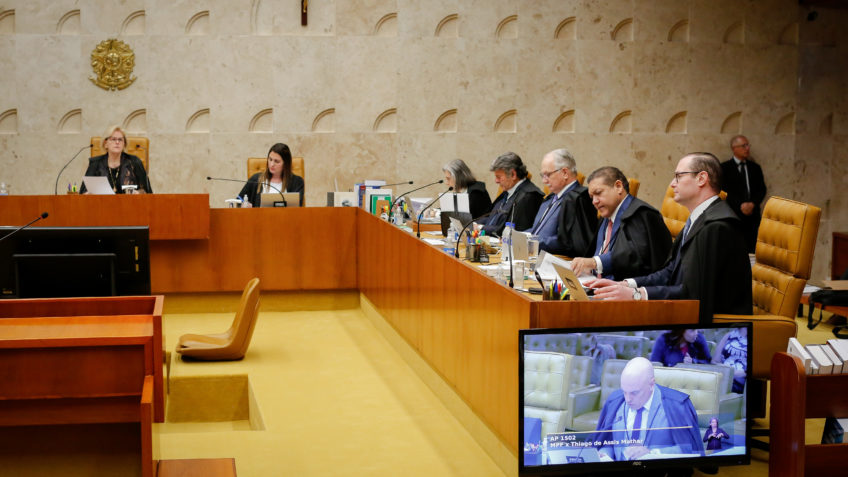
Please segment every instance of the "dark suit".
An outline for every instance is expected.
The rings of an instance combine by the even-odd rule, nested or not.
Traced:
[[[714,313],[752,314],[752,286],[751,269],[740,221],[736,215],[724,201],[717,199],[708,207],[692,225],[685,240],[681,232],[673,244],[671,255],[663,268],[649,275],[635,278],[637,286],[646,288],[649,299],[700,299],[700,323],[711,323]]]
[[[557,239],[556,246],[549,249],[548,252],[565,255],[571,257],[581,257],[590,254],[594,246],[595,233],[597,229],[598,221],[597,211],[594,207],[586,187],[577,184],[565,193],[560,209],[557,232]]]
[[[647,415],[642,417],[641,429],[639,443],[633,445],[641,445],[651,450],[658,450],[662,453],[704,454],[702,442],[700,438],[697,414],[688,394],[656,384],[653,391],[652,403]],[[599,417],[597,430],[610,432],[601,432],[595,435],[595,440],[600,442],[623,441],[630,439],[631,433],[625,427],[627,407],[622,391],[618,389],[611,393],[604,404]],[[624,449],[629,446],[622,444],[602,444],[598,449],[617,461],[626,460],[623,454]],[[670,427],[674,429],[658,429]]]
[[[108,154],[93,157],[89,159],[89,165],[84,176],[104,176],[108,178],[110,183],[114,189],[116,194],[123,194],[122,185],[137,185],[139,191],[152,192],[148,177],[142,162],[137,156],[122,152],[121,157],[117,183],[115,183],[114,176],[110,175],[110,170],[108,164]],[[87,189],[84,182],[80,188],[80,193],[85,193]]]
[[[742,221],[745,228],[745,236],[749,253],[754,253],[757,235],[761,217],[761,211],[760,206],[766,195],[766,187],[762,170],[760,166],[750,158],[746,162],[750,194],[746,186],[745,176],[740,171],[733,158],[721,163],[722,173],[722,188],[727,194],[726,202]],[[750,216],[741,213],[741,206],[742,202],[754,202],[754,210]]]
[[[543,192],[527,178],[518,186],[513,194],[507,200],[507,192],[503,191],[495,201],[492,207],[493,212],[483,224],[482,229],[489,235],[501,235],[506,222],[510,220],[510,212],[512,211],[512,221],[515,225],[516,230],[522,231],[531,227],[535,216],[544,198]]]
[[[466,191],[469,197],[469,207],[472,218],[476,218],[481,216],[491,210],[492,204],[490,197],[486,189],[485,183],[480,181],[475,181],[467,186]]]
[[[255,207],[261,207],[261,194],[258,193],[258,185],[261,179],[263,172],[253,174],[239,193],[240,198],[247,194],[249,202]],[[301,177],[291,173],[289,183],[283,192],[300,192],[300,204],[302,207],[303,203],[304,181]]]
[[[659,211],[643,201],[628,195],[623,201],[613,225],[610,242],[606,253],[600,254],[604,241],[609,219],[603,219],[599,227],[593,256],[600,256],[603,278],[618,279],[649,274],[663,266],[669,255],[672,242],[670,234]]]

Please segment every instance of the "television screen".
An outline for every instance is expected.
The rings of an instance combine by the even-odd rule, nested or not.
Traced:
[[[751,323],[725,323],[702,326],[640,326],[570,329],[543,329],[521,330],[519,336],[519,393],[519,475],[592,475],[621,472],[648,472],[655,470],[701,468],[750,463],[750,425],[745,391],[746,370],[751,368]]]
[[[148,227],[127,226],[123,227],[36,227],[24,229],[12,234],[17,227],[0,227],[0,298],[30,298],[127,295],[150,295],[149,238]]]

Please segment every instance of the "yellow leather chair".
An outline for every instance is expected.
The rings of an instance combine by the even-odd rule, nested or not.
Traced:
[[[805,284],[810,276],[821,213],[820,208],[807,204],[779,197],[770,197],[764,207],[755,250],[756,260],[752,270],[753,315],[715,315],[714,321],[753,321],[754,345],[753,368],[748,374],[750,378],[767,379],[770,374],[771,359],[774,353],[786,351],[788,339],[797,335],[795,316]]]
[[[255,174],[265,170],[267,158],[260,158],[252,157],[247,159],[247,177],[248,179]],[[305,180],[305,176],[304,161],[303,157],[292,157],[292,173],[299,176]]]
[[[576,356],[560,353],[536,351],[524,351],[524,417],[539,418],[542,422],[542,435],[560,432],[571,426],[572,416],[568,408],[569,396],[573,396],[574,392],[588,387],[591,371],[591,358],[584,356]]]
[[[245,286],[235,318],[229,329],[223,333],[206,335],[192,334],[185,334],[180,337],[175,351],[183,356],[201,360],[213,361],[220,360],[239,360],[243,358],[249,346],[258,316],[259,302],[259,278],[253,278]]]
[[[633,197],[637,197],[640,186],[640,181],[637,179],[628,177],[629,189],[629,194],[633,196]]]
[[[660,211],[664,221],[673,239],[681,232],[689,215],[689,210],[684,206],[679,204],[673,199],[674,195],[674,190],[669,186],[666,191],[665,195],[663,199]],[[719,197],[724,200],[727,195],[725,191],[720,191]]]
[[[127,136],[126,153],[137,156],[142,162],[146,172],[149,172],[149,139],[145,137],[131,137]],[[91,137],[91,157],[102,155],[107,152],[103,147],[103,137]]]

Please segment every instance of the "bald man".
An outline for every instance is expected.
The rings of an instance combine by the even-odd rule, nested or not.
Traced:
[[[682,454],[705,455],[699,434],[698,417],[689,396],[685,393],[655,384],[653,364],[641,356],[629,361],[622,372],[620,389],[612,392],[604,404],[599,418],[595,440],[603,443],[598,449],[602,460],[628,461],[642,458],[647,454]]]

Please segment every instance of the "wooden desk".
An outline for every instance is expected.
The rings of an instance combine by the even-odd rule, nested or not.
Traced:
[[[24,225],[46,211],[50,217],[38,222],[33,226],[149,226],[151,241],[161,240],[206,239],[209,235],[209,194],[139,194],[135,195],[116,195],[112,196],[80,195],[0,196],[0,225]]]
[[[848,443],[805,445],[805,418],[842,417],[848,415],[848,401],[845,397],[845,391],[848,387],[848,374],[807,376],[800,359],[786,353],[776,353],[772,359],[771,374],[770,441],[769,477],[799,477],[820,475],[835,476],[848,476],[848,469],[844,464],[844,456],[848,449]]]
[[[128,315],[119,317],[107,316],[89,316],[34,318],[8,318],[0,320],[0,426],[24,426],[58,424],[87,424],[137,422],[141,424],[141,467],[143,476],[155,476],[152,424],[153,371],[150,357],[155,349],[153,318],[149,315]]]
[[[574,327],[646,324],[696,324],[698,320],[698,301],[601,302],[543,302],[498,284],[472,264],[460,261],[410,234],[361,211],[357,216],[357,281],[360,291],[395,329],[454,389],[497,434],[507,447],[518,452],[518,330],[539,327]]]
[[[6,333],[14,323],[20,323],[19,319],[52,318],[56,320],[56,326],[36,328],[36,324],[42,321],[33,322],[32,328],[25,326],[17,326],[21,333],[32,333],[34,329],[40,332],[69,333],[85,333],[84,329],[74,331],[74,324],[82,324],[90,322],[103,323],[103,330],[118,330],[114,333],[127,332],[130,328],[124,330],[120,328],[121,320],[126,319],[127,327],[138,321],[140,316],[149,318],[151,329],[149,334],[152,341],[152,346],[145,356],[145,368],[153,378],[154,418],[156,422],[164,422],[164,401],[162,319],[164,296],[140,296],[81,298],[23,299],[0,300],[0,321]],[[24,335],[18,336],[10,335],[4,339],[22,339]]]

